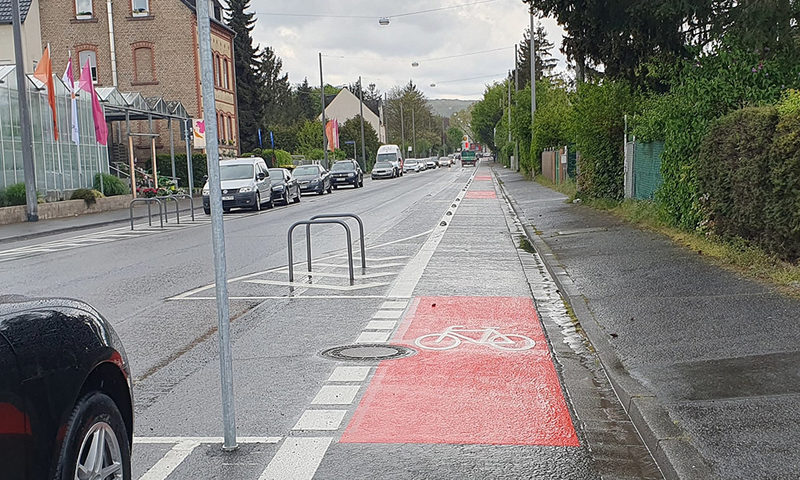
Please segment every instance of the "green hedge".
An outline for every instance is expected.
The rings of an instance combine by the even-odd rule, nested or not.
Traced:
[[[26,189],[24,183],[19,183],[8,186],[5,190],[0,190],[0,207],[9,206],[26,205]]]
[[[206,155],[202,153],[193,153],[192,158],[194,188],[201,188],[204,184],[203,177],[207,175],[207,166]],[[188,180],[186,157],[185,153],[175,155],[176,171],[176,175],[180,180],[180,187],[186,187]],[[157,156],[157,162],[158,174],[161,176],[172,176],[171,160],[169,154],[161,154]]]
[[[129,194],[130,190],[126,184],[122,180],[115,176],[107,174],[96,173],[95,175],[93,184],[94,190],[101,191],[108,197],[110,196],[125,195]],[[102,190],[101,187],[100,178],[101,174],[103,179]]]
[[[781,115],[775,107],[751,107],[732,112],[714,123],[701,145],[697,164],[695,169],[701,210],[708,222],[708,228],[713,232],[724,237],[740,237],[751,241],[786,260],[793,261],[800,259],[800,111]]]

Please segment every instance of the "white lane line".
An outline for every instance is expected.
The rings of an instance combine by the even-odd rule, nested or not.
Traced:
[[[325,438],[303,437],[305,438],[287,438],[261,475],[258,480],[311,480],[315,474],[324,455],[333,439],[329,437]]]
[[[166,454],[143,475],[138,480],[164,480],[186,459],[199,444],[198,442],[188,441],[181,441],[173,446]]]
[[[397,319],[401,317],[404,311],[400,310],[378,310],[373,316],[373,318],[378,319]]]
[[[329,378],[327,382],[357,382],[364,381],[367,377],[371,369],[369,366],[337,366]]]
[[[324,385],[312,401],[311,404],[316,405],[348,405],[352,403],[361,387],[358,385]]]
[[[408,301],[385,301],[381,307],[381,309],[401,309],[401,310],[406,308],[408,304]]]
[[[337,430],[340,426],[347,412],[346,410],[306,410],[295,425],[292,430],[315,430],[330,431]]]
[[[381,268],[387,268],[394,267],[403,266],[406,264],[399,263],[373,264],[368,263],[368,269]],[[312,267],[319,267],[342,268],[349,268],[349,266],[345,264],[316,263],[314,263]],[[354,268],[358,268],[360,267],[356,261]]]
[[[401,298],[411,298],[415,289],[427,266],[448,228],[452,219],[459,207],[464,194],[462,190],[455,199],[460,201],[453,202],[456,206],[449,209],[452,215],[444,215],[431,234],[421,248],[400,273],[387,294],[388,297]],[[477,171],[472,173],[467,185],[472,181]]]
[[[390,284],[386,283],[367,283],[358,285],[346,286],[301,283],[297,282],[289,282],[265,280],[248,280],[244,283],[248,283],[270,285],[287,286],[299,288],[314,289],[321,289],[339,291],[349,291],[365,289],[376,287],[386,286]]]
[[[390,320],[371,320],[367,325],[364,330],[393,330],[396,326],[397,322]]]
[[[382,343],[387,342],[391,334],[391,331],[381,331],[377,332],[361,332],[356,340],[356,343]]]
[[[208,444],[223,443],[223,437],[134,437],[133,444],[172,444],[184,442],[193,442],[201,444]],[[267,443],[274,444],[279,443],[282,437],[237,437],[237,443]]]
[[[318,277],[335,278],[349,278],[349,274],[342,274],[319,272],[310,272],[304,271],[299,275],[304,276]],[[376,278],[380,277],[391,276],[397,274],[394,272],[381,272],[383,273],[365,274],[356,274],[356,279]],[[359,267],[354,267],[357,269]]]
[[[358,300],[382,299],[386,297],[382,295],[365,295],[361,296],[353,295],[299,295],[293,296],[285,295],[283,296],[228,296],[229,300],[279,300],[283,299],[294,300],[302,299],[303,300],[310,300],[321,299],[328,300],[335,299]],[[180,298],[174,298],[166,299],[171,301],[176,300],[190,300],[201,301],[216,300],[216,297],[204,296],[192,296],[194,297]]]

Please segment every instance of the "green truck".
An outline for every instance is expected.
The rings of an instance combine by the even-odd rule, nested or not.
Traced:
[[[475,166],[477,162],[476,152],[467,150],[461,152],[461,160],[462,166]]]

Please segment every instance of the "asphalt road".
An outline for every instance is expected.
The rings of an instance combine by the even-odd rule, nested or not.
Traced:
[[[540,258],[527,247],[523,233],[489,169],[453,167],[382,181],[365,181],[365,188],[303,197],[301,203],[259,212],[230,213],[225,219],[239,448],[235,453],[222,453],[216,323],[210,238],[208,220],[156,230],[108,227],[2,245],[2,252],[17,252],[0,263],[0,281],[15,293],[38,296],[58,295],[85,299],[106,315],[122,338],[133,367],[136,419],[133,464],[134,477],[149,480],[188,478],[295,479],[312,478],[662,478],[595,360],[592,347],[572,322]],[[287,230],[292,223],[320,213],[355,213],[365,221],[367,268],[362,271],[355,247],[356,281],[348,281],[342,229],[337,226],[314,227],[313,274],[305,273],[305,233],[299,228],[295,239],[296,283],[287,283]],[[385,345],[387,341],[411,349],[412,356],[396,360],[344,362],[323,357],[319,352],[330,347],[370,343]],[[440,350],[425,347],[418,340],[429,333],[459,344]]]

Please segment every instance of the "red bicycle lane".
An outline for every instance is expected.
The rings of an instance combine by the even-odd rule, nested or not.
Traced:
[[[533,301],[529,298],[503,297],[420,297],[415,300],[391,342],[411,347],[418,351],[416,355],[380,364],[340,441],[346,443],[488,444],[497,445],[580,446],[572,421]],[[465,336],[457,346],[444,350],[430,350],[415,344],[415,340],[425,335],[442,333],[457,326],[457,336]],[[507,345],[506,338],[496,333],[521,335],[535,341],[533,348],[523,342]],[[444,339],[454,345],[456,336],[450,334]],[[489,342],[479,342],[495,336],[494,346]]]

